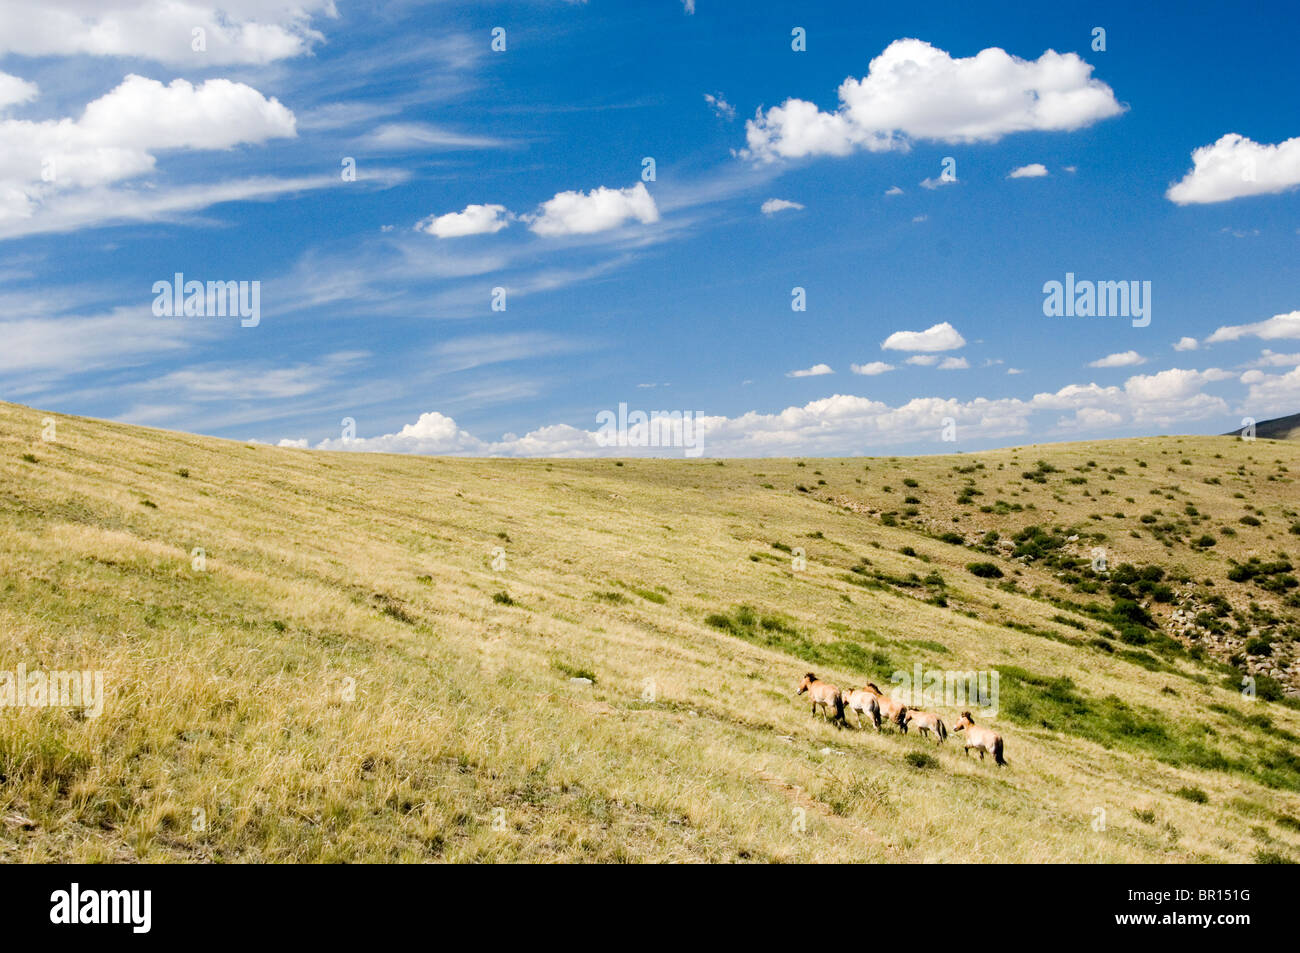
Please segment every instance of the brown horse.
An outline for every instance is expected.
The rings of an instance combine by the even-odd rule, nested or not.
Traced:
[[[847,710],[852,710],[858,713],[859,719],[859,728],[865,728],[866,719],[870,719],[877,731],[881,731],[881,715],[879,703],[875,695],[865,689],[848,689],[841,694]]]
[[[873,683],[868,683],[865,690],[876,697],[883,718],[897,725],[903,733],[907,733],[907,724],[906,720],[907,706],[900,701],[886,695]]]
[[[954,727],[954,731],[966,731],[966,743],[964,747],[964,753],[968,755],[971,748],[976,748],[980,753],[981,761],[987,751],[994,756],[995,762],[999,767],[1007,765],[1003,755],[1004,745],[1002,737],[990,729],[978,726],[974,722],[969,711],[963,713]]]
[[[934,733],[937,743],[943,743],[947,737],[947,729],[941,718],[935,713],[922,711],[913,708],[908,710],[905,716],[905,723],[914,726],[924,735],[928,737],[930,732]]]
[[[804,676],[799,685],[797,695],[808,693],[811,700],[811,712],[815,716],[820,705],[823,715],[840,729],[846,722],[844,712],[844,702],[840,692],[834,685],[818,680],[814,673],[809,672]],[[835,710],[834,718],[829,714],[828,706],[833,706]]]

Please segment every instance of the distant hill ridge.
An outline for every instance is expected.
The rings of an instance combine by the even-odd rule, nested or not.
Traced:
[[[1281,440],[1300,439],[1300,413],[1256,423],[1255,437],[1263,439],[1276,439]],[[1227,436],[1237,436],[1241,431],[1236,429],[1222,435]]]

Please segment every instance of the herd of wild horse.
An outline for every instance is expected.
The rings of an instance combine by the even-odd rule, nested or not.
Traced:
[[[911,725],[927,737],[933,734],[938,744],[947,741],[948,730],[943,720],[935,713],[909,707],[900,700],[886,695],[872,682],[862,688],[840,691],[836,686],[820,680],[809,671],[799,683],[797,695],[809,694],[812,712],[815,717],[820,707],[823,716],[840,728],[850,724],[846,713],[851,710],[857,714],[859,728],[865,728],[869,720],[879,732],[883,722],[892,723],[905,734]],[[968,756],[971,749],[978,750],[982,761],[986,753],[991,754],[997,766],[1005,766],[1003,739],[1000,734],[988,728],[976,725],[970,711],[963,711],[952,730],[965,733],[964,753]]]

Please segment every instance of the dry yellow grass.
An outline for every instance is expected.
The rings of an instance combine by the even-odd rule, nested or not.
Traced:
[[[1229,555],[1286,549],[1294,487],[1284,474],[1300,465],[1295,445],[1210,438],[1161,438],[914,459],[687,461],[507,461],[330,454],[256,446],[62,416],[46,442],[41,412],[0,403],[0,668],[103,670],[107,698],[98,719],[57,708],[0,707],[0,860],[447,861],[838,861],[1221,862],[1300,856],[1298,769],[1280,753],[1300,732],[1300,712],[1283,704],[1242,699],[1215,664],[1172,651],[1152,669],[1090,644],[1104,626],[1064,627],[1047,595],[1069,593],[1050,570],[998,558],[1016,592],[970,575],[966,563],[987,558],[919,531],[946,523],[968,536],[1041,524],[1091,524],[1092,509],[1129,513],[1102,519],[1115,560],[1183,566],[1192,578],[1223,577]],[[919,663],[929,668],[1025,672],[1069,689],[1002,680],[1004,700],[1032,707],[991,722],[1007,739],[1008,770],[915,737],[838,730],[812,717],[793,689],[806,669],[842,684],[878,682]],[[1157,487],[1179,483],[1178,498],[1229,522],[1241,513],[1241,491],[1263,520],[1205,551],[1129,533]],[[1082,485],[1018,479],[1040,458],[1068,473],[1088,460],[1128,472]],[[1113,732],[1099,740],[1066,721],[1029,724],[1022,713],[1057,697],[1081,699],[1080,721]],[[727,633],[709,616],[736,618],[744,605],[774,625]],[[952,503],[968,477],[952,469],[982,462],[975,507]],[[933,589],[889,582],[937,571],[948,606],[926,602]],[[912,492],[917,514],[892,528],[879,519]],[[1034,510],[979,513],[999,495]],[[1188,763],[1179,754],[1210,750],[1225,764]],[[772,544],[806,549],[805,569]],[[1198,788],[1205,804],[1176,794]]]

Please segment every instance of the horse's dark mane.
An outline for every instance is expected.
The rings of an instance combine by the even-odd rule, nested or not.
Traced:
[[[813,672],[809,672],[804,676],[811,681],[815,681],[818,679]]]
[[[962,717],[969,721],[973,724],[975,723],[973,717],[969,711],[963,711]]]

